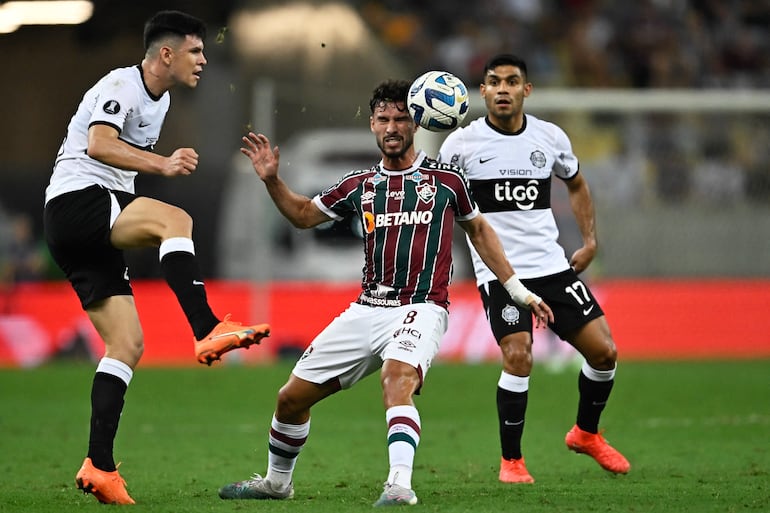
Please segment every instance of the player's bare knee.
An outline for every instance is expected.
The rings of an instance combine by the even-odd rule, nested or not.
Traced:
[[[191,236],[193,229],[193,218],[184,210],[177,207],[172,207],[165,219],[166,225],[169,232],[167,237],[182,236]]]
[[[527,344],[506,344],[501,346],[502,355],[506,368],[517,369],[522,367],[531,366],[532,362],[532,358],[531,345]]]
[[[593,368],[599,370],[611,370],[615,368],[617,360],[617,351],[614,343],[608,343],[602,350],[594,353],[588,360],[588,364]]]
[[[306,408],[303,402],[292,392],[290,388],[285,385],[279,389],[276,402],[276,416],[280,419],[293,419]]]
[[[144,351],[144,342],[143,335],[139,337],[135,337],[127,342],[126,347],[131,355],[135,358],[137,363],[142,356]]]
[[[105,356],[119,360],[129,365],[132,369],[136,367],[144,352],[143,338],[132,338],[119,341],[112,341],[106,344]]]
[[[420,385],[420,381],[416,372],[384,372],[381,376],[381,382],[383,393],[383,399],[386,407],[400,404],[404,404],[410,401],[412,396]]]

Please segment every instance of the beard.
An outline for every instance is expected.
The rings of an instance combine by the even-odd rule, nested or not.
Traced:
[[[378,146],[384,156],[394,159],[397,159],[405,155],[413,143],[413,138],[409,137],[398,136],[396,137],[387,137],[377,141]],[[397,148],[386,146],[386,139],[395,139],[400,141],[401,145]]]

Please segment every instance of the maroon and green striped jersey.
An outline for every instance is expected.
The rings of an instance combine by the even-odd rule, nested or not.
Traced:
[[[339,220],[353,216],[360,222],[363,230],[365,261],[363,269],[362,292],[358,299],[361,304],[389,307],[428,302],[448,308],[448,288],[452,272],[452,249],[454,220],[472,220],[480,211],[471,196],[464,174],[457,166],[440,163],[420,152],[412,166],[406,170],[393,171],[383,168],[382,161],[370,169],[353,171],[345,175],[334,185],[313,198],[314,203],[331,218]]]

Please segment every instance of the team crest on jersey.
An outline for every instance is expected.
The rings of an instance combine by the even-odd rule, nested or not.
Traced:
[[[502,319],[509,324],[516,324],[519,322],[520,314],[518,309],[515,306],[507,305],[503,309],[501,315]]]
[[[415,189],[419,198],[424,202],[430,202],[436,196],[437,187],[428,183],[419,185]]]
[[[377,185],[386,179],[378,172],[372,177],[368,180],[375,186]]]
[[[541,168],[545,167],[546,163],[546,158],[543,152],[539,150],[536,150],[531,153],[530,158],[531,163],[537,168]]]
[[[453,154],[450,160],[450,162],[452,165],[459,166],[460,154]]]
[[[424,176],[419,170],[415,170],[412,174],[407,176],[407,178],[417,183],[419,183],[426,178]]]
[[[121,108],[120,104],[115,100],[108,100],[103,106],[103,111],[109,114],[114,115],[120,112]]]

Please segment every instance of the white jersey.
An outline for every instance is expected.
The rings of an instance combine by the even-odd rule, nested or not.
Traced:
[[[450,133],[440,148],[439,161],[455,164],[464,169],[475,201],[500,238],[507,256],[519,278],[534,278],[553,274],[569,269],[569,264],[564,251],[557,241],[559,233],[551,208],[551,175],[566,180],[573,178],[578,172],[578,161],[572,150],[570,140],[563,130],[556,125],[526,114],[522,129],[515,133],[504,132],[494,127],[484,118],[476,119],[467,126]],[[496,280],[468,240],[478,285]]]
[[[87,155],[88,131],[92,125],[103,124],[111,126],[118,130],[120,139],[134,147],[151,151],[156,143],[170,103],[170,96],[168,92],[156,98],[145,86],[139,65],[112,70],[85,93],[79,106],[69,123],[66,136],[58,152],[50,182],[46,190],[45,202],[61,194],[97,184],[109,189],[134,193],[134,181],[137,171],[119,169],[93,159]]]

